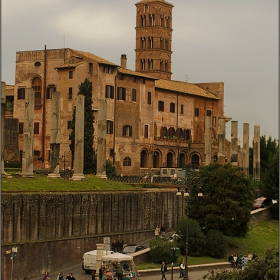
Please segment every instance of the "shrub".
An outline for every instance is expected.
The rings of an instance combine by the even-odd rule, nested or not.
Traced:
[[[175,242],[171,242],[165,239],[160,239],[156,240],[151,240],[149,244],[151,257],[152,257],[153,261],[157,263],[160,263],[164,261],[166,263],[171,263],[172,261],[172,248],[176,247],[177,246]],[[175,259],[174,257],[173,262],[178,258],[178,255],[175,254]]]
[[[228,244],[228,242],[226,238],[220,231],[216,230],[209,230],[209,231],[206,235],[206,251],[207,255],[208,255],[215,258],[222,258],[226,255]]]

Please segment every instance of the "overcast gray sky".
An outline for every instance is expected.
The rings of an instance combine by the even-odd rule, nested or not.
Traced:
[[[243,138],[242,133],[243,123],[250,123],[250,145],[253,140],[253,125],[260,125],[261,135],[279,139],[278,132],[278,29],[278,0],[171,0],[173,7],[172,76],[173,80],[187,81],[191,83],[204,82],[225,82],[225,115],[238,122],[238,136],[242,142]],[[126,54],[128,58],[127,65],[129,69],[135,70],[134,63],[136,8],[134,4],[140,0],[39,0],[2,0],[2,39],[1,52],[2,80],[8,84],[15,84],[15,67],[16,51],[24,51],[44,49],[45,44],[49,49],[54,49],[66,47],[90,52],[120,65],[120,54]],[[230,123],[227,123],[227,138],[230,139]]]

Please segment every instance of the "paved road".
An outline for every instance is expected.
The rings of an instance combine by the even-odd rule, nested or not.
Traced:
[[[91,274],[87,274],[82,270],[81,265],[75,265],[77,266],[70,267],[66,269],[62,269],[61,271],[65,280],[65,278],[69,272],[72,272],[76,280],[92,280]],[[189,279],[192,280],[201,280],[204,275],[207,274],[207,270],[203,271],[199,271],[189,272]],[[139,280],[161,280],[161,276],[160,271],[158,275],[148,275],[144,274],[139,276]],[[57,273],[59,272],[50,272],[50,279],[52,280],[56,280],[57,278]],[[179,272],[177,269],[173,274],[173,280],[176,280],[180,279],[179,276]],[[171,271],[168,271],[167,275],[166,276],[167,280],[171,280]],[[30,279],[31,280],[42,280],[43,276],[44,275],[40,276],[41,277]]]

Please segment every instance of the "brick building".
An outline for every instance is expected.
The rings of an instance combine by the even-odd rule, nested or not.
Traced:
[[[16,73],[13,100],[14,108],[12,117],[18,120],[18,145],[19,153],[18,160],[21,162],[23,142],[23,128],[25,96],[25,89],[33,87],[35,94],[34,119],[34,168],[50,168],[50,160],[51,99],[53,91],[59,91],[61,94],[60,131],[60,164],[61,170],[66,162],[66,167],[72,168],[72,160],[69,148],[72,116],[79,85],[87,78],[92,82],[92,111],[95,117],[94,148],[98,154],[97,148],[98,130],[97,124],[98,112],[98,100],[106,100],[107,110],[106,157],[117,167],[117,172],[126,175],[135,175],[159,172],[161,167],[184,167],[189,164],[196,166],[203,165],[205,161],[205,116],[212,116],[212,140],[211,161],[217,160],[218,150],[217,140],[218,128],[218,120],[222,118],[228,120],[224,115],[224,83],[208,83],[194,84],[171,80],[172,28],[172,9],[173,5],[162,0],[146,0],[136,3],[137,13],[136,28],[135,71],[126,68],[126,55],[121,55],[120,66],[114,63],[90,53],[68,48],[64,49],[51,49],[16,52]],[[227,142],[227,156],[229,159],[229,147]],[[10,160],[6,153],[4,160]]]

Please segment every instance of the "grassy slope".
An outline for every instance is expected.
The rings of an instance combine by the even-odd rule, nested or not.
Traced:
[[[274,245],[278,248],[279,220],[269,220],[271,221],[266,221],[252,222],[247,236],[242,238],[231,238],[230,243],[236,245],[228,249],[228,253],[226,257],[222,259],[217,259],[209,257],[188,257],[188,264],[191,265],[201,264],[222,262],[226,262],[229,254],[246,254],[256,252],[259,256],[263,255],[266,249]],[[154,269],[159,268],[159,264],[148,263],[138,264],[137,267],[139,270],[146,269]],[[185,256],[179,256],[178,260],[174,263],[174,267],[178,267],[179,262],[181,258],[185,259]]]

